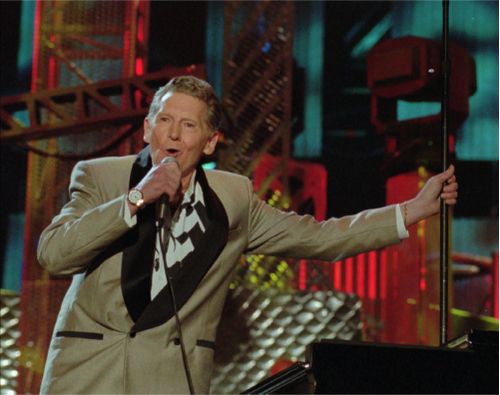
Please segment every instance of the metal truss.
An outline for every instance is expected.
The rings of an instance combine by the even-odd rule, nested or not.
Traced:
[[[97,82],[90,84],[47,90],[21,95],[2,98],[0,102],[0,121],[1,125],[0,140],[8,143],[46,138],[56,136],[75,134],[102,127],[141,121],[147,114],[149,103],[156,89],[164,84],[173,77],[190,72],[199,75],[204,75],[204,66],[193,66],[189,68],[174,68],[145,75],[117,80]]]
[[[247,175],[253,172],[264,154],[269,153],[283,158],[279,165],[285,167],[290,154],[291,99],[292,77],[293,3],[266,1],[256,3],[231,1],[225,4],[224,13],[225,32],[223,102],[232,125],[231,132],[227,137],[235,148],[221,157],[219,164],[221,168]],[[285,195],[288,188],[284,180]]]
[[[124,2],[116,1],[47,1],[37,0],[35,3],[31,94],[0,99],[0,139],[2,143],[23,145],[28,148],[26,184],[26,219],[24,245],[19,347],[20,351],[18,385],[15,393],[38,393],[43,371],[44,360],[59,307],[69,283],[68,279],[50,277],[36,262],[36,247],[41,231],[67,201],[67,182],[75,162],[91,155],[125,155],[135,151],[143,144],[139,133],[117,141],[116,136],[125,136],[122,131],[136,126],[131,123],[116,126],[110,121],[129,109],[139,110],[142,105],[139,100],[141,89],[128,79],[144,73],[147,60],[149,2],[142,0]],[[108,86],[105,81],[122,78]],[[84,137],[73,133],[86,131]]]

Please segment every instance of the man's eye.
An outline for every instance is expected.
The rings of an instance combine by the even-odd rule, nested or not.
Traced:
[[[194,128],[196,126],[194,125],[196,124],[187,122],[186,124],[185,122],[186,127],[190,128]]]

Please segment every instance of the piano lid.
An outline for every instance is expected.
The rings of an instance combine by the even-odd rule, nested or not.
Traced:
[[[481,348],[480,350],[429,347],[350,342],[331,340],[324,340],[310,344],[307,359],[311,365],[316,384],[315,393],[347,394],[352,393],[378,393],[391,394],[418,393],[423,394],[438,393],[442,394],[449,393],[498,393],[498,374],[498,347]]]

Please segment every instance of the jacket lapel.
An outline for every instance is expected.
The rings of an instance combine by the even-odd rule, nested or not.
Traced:
[[[121,285],[123,297],[129,313],[134,322],[138,320],[143,311],[150,302],[151,272],[154,258],[155,238],[155,205],[149,205],[142,210],[139,210],[137,214],[137,224],[127,234],[129,242],[127,247],[123,251],[121,275]],[[145,147],[138,155],[132,167],[129,184],[129,188],[135,187],[147,173],[152,166],[149,151],[149,147]]]
[[[196,171],[198,181],[202,187],[209,221],[205,232],[199,243],[195,248],[183,261],[182,268],[173,274],[173,284],[176,302],[179,311],[192,295],[227,243],[228,231],[228,221],[226,212],[220,200],[215,193],[209,186],[203,170],[200,165]],[[162,324],[170,319],[174,314],[172,299],[167,285],[160,292],[147,306],[143,313],[135,323],[132,331],[142,331]],[[148,288],[146,292],[149,299],[149,290],[152,265],[148,265]],[[154,250],[154,240],[153,245],[145,247],[149,252]],[[146,250],[142,249],[142,256]],[[153,240],[154,238],[154,225],[153,227]],[[152,257],[150,263],[152,264]]]

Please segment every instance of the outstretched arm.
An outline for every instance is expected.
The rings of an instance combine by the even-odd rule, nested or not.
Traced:
[[[438,213],[440,209],[440,200],[443,199],[447,205],[452,205],[456,204],[458,193],[458,184],[454,174],[455,170],[454,166],[450,165],[446,171],[431,177],[417,195],[412,199],[402,204],[402,208],[404,213],[405,225],[407,227]]]

